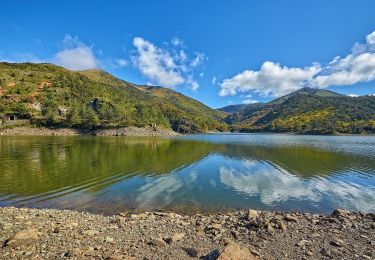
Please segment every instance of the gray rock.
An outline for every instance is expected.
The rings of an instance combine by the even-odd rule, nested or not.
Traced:
[[[344,241],[339,239],[336,239],[332,241],[331,240],[330,244],[337,247],[341,247],[344,246]]]
[[[184,248],[184,251],[191,257],[198,257],[198,253],[199,254],[197,250],[198,249],[192,248]]]

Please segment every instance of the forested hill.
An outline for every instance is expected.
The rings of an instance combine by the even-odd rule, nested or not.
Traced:
[[[304,88],[264,104],[244,106],[239,112],[230,115],[224,120],[230,125],[232,131],[240,131],[244,132],[263,131],[281,132],[326,134],[347,133],[357,134],[364,133],[375,133],[375,96],[369,96],[351,97],[339,94],[331,91],[308,88]]]
[[[78,72],[68,70],[58,66],[50,64],[14,63],[2,63],[0,65],[0,116],[13,115],[20,119],[28,119],[31,124],[46,126],[59,126],[88,129],[97,128],[112,128],[130,126],[137,126],[142,127],[154,125],[158,127],[169,128],[182,133],[190,133],[203,132],[211,130],[226,130],[226,124],[222,122],[226,114],[222,112],[214,110],[195,100],[169,89],[137,86],[131,83],[119,79],[106,72],[99,70],[90,70]]]

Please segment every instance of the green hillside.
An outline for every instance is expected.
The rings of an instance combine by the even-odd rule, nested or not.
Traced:
[[[224,120],[231,125],[231,130],[244,132],[261,131],[288,132],[297,133],[320,133],[324,134],[343,133],[350,133],[354,134],[365,133],[375,133],[375,97],[371,96],[351,97],[338,94],[330,91],[305,88],[277,99],[265,104],[262,104],[257,107],[252,106],[243,108],[240,112],[230,115]]]
[[[171,128],[176,131],[184,133],[204,132],[210,130],[221,130],[226,129],[226,125],[220,119],[225,118],[223,114],[179,93],[166,89],[169,94],[164,96],[150,93],[133,84],[119,79],[101,70],[91,70],[78,72],[72,71],[50,64],[39,64],[25,63],[21,64],[7,63],[0,63],[0,115],[15,115],[19,119],[28,119],[31,124],[45,126],[61,126],[85,129],[100,128],[111,128],[131,126],[143,127],[153,125],[165,128]]]

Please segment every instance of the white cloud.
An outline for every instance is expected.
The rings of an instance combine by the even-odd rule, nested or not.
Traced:
[[[346,96],[353,97],[359,97],[359,95],[353,94],[349,94]]]
[[[192,81],[191,84],[190,88],[192,91],[196,91],[199,87],[199,86],[198,82],[194,81]]]
[[[211,81],[212,85],[215,85],[217,81],[217,78],[215,77],[213,77]]]
[[[173,37],[171,40],[172,45],[177,46],[181,46],[183,45],[183,41],[179,38],[177,37]]]
[[[203,53],[196,53],[196,54],[195,58],[191,61],[191,66],[194,67],[198,66],[198,65],[202,64],[205,59],[205,54]]]
[[[119,67],[123,67],[127,66],[128,62],[126,60],[122,59],[119,59],[115,60],[115,61]]]
[[[357,54],[352,53],[343,58],[335,58],[325,69],[322,74],[315,77],[311,82],[311,86],[320,88],[324,88],[329,86],[338,85],[351,85],[355,84],[359,82],[367,82],[375,79],[375,53],[369,53],[365,52],[367,53]]]
[[[375,31],[366,36],[366,41],[364,44],[358,43],[354,44],[351,53],[344,57],[335,57],[329,64],[325,66],[315,63],[308,67],[302,68],[282,66],[280,64],[269,61],[264,62],[259,71],[250,70],[246,70],[231,78],[225,79],[220,85],[221,87],[219,95],[223,96],[234,95],[240,92],[254,92],[263,96],[273,96],[277,97],[307,86],[319,88],[325,88],[329,86],[346,85],[352,85],[361,82],[367,82],[375,79]]]
[[[259,101],[249,98],[247,98],[243,100],[242,103],[245,104],[254,104],[259,102]]]
[[[225,79],[221,84],[220,96],[234,95],[238,92],[245,92],[252,91],[263,96],[280,96],[292,91],[294,91],[304,86],[305,82],[311,79],[321,68],[317,65],[305,68],[297,68],[281,67],[279,64],[268,61],[264,62],[259,71],[247,70],[229,79]]]
[[[153,81],[157,82],[157,83],[167,87],[171,87],[182,84],[185,80],[178,69],[174,59],[169,52],[157,47],[150,42],[140,37],[135,37],[132,44],[136,47],[137,51],[137,55],[133,56],[133,61],[135,65],[141,72],[145,76]]]
[[[62,50],[56,53],[53,59],[53,62],[58,65],[62,66],[68,69],[77,70],[83,70],[88,69],[97,68],[99,63],[93,52],[92,47],[85,44],[78,39],[78,37],[73,37],[68,34],[64,38],[62,44]]]
[[[196,67],[201,64],[204,58],[204,54],[198,53],[194,59],[190,59],[183,49],[173,49],[159,48],[154,44],[140,37],[135,37],[133,40],[133,44],[136,49],[135,53],[132,57],[132,61],[135,67],[149,80],[165,87],[175,87],[179,85],[186,84],[186,86],[195,91],[200,86],[197,82],[193,80],[193,72]],[[176,47],[181,47],[182,41],[177,38],[172,39],[172,44]]]
[[[198,77],[203,78],[205,74],[203,72],[198,75],[200,76]]]

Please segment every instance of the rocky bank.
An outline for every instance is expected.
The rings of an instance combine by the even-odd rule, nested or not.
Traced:
[[[141,128],[137,127],[129,127],[114,129],[85,130],[81,130],[69,128],[55,128],[33,127],[17,127],[13,128],[5,129],[0,129],[0,136],[68,136],[83,135],[106,136],[176,136],[180,134],[168,129],[158,128],[155,129],[150,127]]]
[[[8,207],[0,209],[0,259],[217,259],[221,260],[260,259],[375,259],[375,214],[351,213],[344,210],[337,210],[330,215],[257,211],[253,210],[210,214],[179,215],[175,213],[147,212],[139,214],[121,213],[115,216],[104,216],[65,210],[43,209],[32,209]]]

